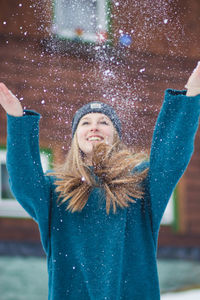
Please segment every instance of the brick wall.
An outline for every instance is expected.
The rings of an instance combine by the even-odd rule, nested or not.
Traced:
[[[40,41],[44,37],[48,38],[48,32],[50,24],[50,17],[47,0],[41,6],[34,6],[34,1],[21,1],[22,7],[12,1],[4,1],[0,4],[0,20],[8,20],[6,24],[0,23],[0,78],[22,101],[24,107],[38,111],[42,115],[40,131],[40,137],[41,146],[52,148],[56,162],[63,158],[68,148],[71,134],[71,121],[74,113],[79,106],[91,100],[101,100],[112,104],[122,119],[124,142],[132,147],[136,145],[141,149],[149,149],[154,125],[162,102],[163,92],[167,87],[182,89],[191,71],[196,64],[197,48],[189,47],[187,39],[184,49],[182,43],[169,54],[170,45],[166,43],[166,32],[157,30],[154,44],[150,38],[142,47],[141,40],[136,39],[130,49],[121,49],[112,62],[105,53],[106,60],[95,59],[84,55],[75,56],[71,53],[63,53],[47,51]],[[162,227],[159,241],[160,245],[200,245],[200,221],[199,217],[200,201],[200,159],[199,155],[200,145],[200,135],[198,131],[193,158],[181,184],[179,202],[180,213],[179,218],[179,233],[167,227]],[[31,221],[21,221],[17,220],[11,237],[9,232],[15,220],[1,219],[0,239],[5,239],[5,232],[7,232],[7,238],[27,238],[27,230],[31,230],[34,241],[40,239],[37,230]],[[121,11],[115,7],[113,11],[114,18],[113,25],[115,36],[115,46],[118,47],[117,33],[119,29],[123,27],[130,31],[128,20],[127,8],[131,11],[131,4],[121,6]],[[197,1],[191,1],[186,14],[192,11],[195,18],[188,17],[184,27],[186,31],[192,30],[192,37],[197,36],[194,26],[199,10],[199,5]],[[1,144],[6,144],[6,115],[0,107],[0,132]],[[132,7],[133,11],[132,17],[138,18],[136,7]],[[189,2],[185,0],[181,7],[187,6]],[[45,19],[41,16],[46,12]],[[38,25],[43,29],[38,31]],[[172,20],[169,26],[173,26]],[[110,74],[106,76],[108,69]],[[139,31],[139,26],[135,30]],[[195,41],[194,46],[199,41]],[[24,34],[27,30],[28,34]]]

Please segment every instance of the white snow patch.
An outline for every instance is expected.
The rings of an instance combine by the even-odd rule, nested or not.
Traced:
[[[192,300],[190,299],[195,300],[199,300],[200,298],[200,289],[195,289],[197,290],[192,290],[183,292],[173,293],[168,293],[161,296],[161,300]]]
[[[143,68],[138,71],[141,73],[145,71],[145,68]]]

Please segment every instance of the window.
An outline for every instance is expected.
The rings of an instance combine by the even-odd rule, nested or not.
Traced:
[[[175,211],[174,213],[175,203],[175,191],[174,191],[171,196],[165,211],[162,219],[161,222],[162,225],[173,225],[175,217]]]
[[[54,0],[54,16],[53,27],[52,29],[54,34],[61,38],[65,38],[77,41],[91,42],[98,43],[106,42],[108,38],[109,24],[109,0],[77,0],[79,1],[71,0]]]
[[[21,206],[15,199],[12,194],[10,190],[8,173],[6,167],[6,150],[4,150],[0,149],[0,216],[13,217],[29,217],[29,216]],[[50,162],[49,155],[45,153],[45,150],[41,155],[41,159],[42,165],[44,172],[49,168]]]

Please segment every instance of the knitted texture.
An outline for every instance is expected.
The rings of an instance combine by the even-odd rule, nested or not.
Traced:
[[[65,210],[65,205],[58,206],[53,177],[45,176],[42,170],[39,153],[38,137],[39,114],[33,112],[20,117],[8,116],[8,132],[7,165],[12,190],[16,198],[39,225],[42,243],[47,256],[49,280],[49,300],[59,300],[64,299],[75,300],[79,299],[88,300],[156,300],[160,299],[160,295],[156,259],[157,238],[161,219],[171,194],[179,179],[185,170],[192,156],[195,134],[199,125],[200,103],[200,96],[192,97],[186,97],[184,92],[166,90],[165,99],[154,130],[149,165],[149,174],[143,183],[145,188],[145,195],[143,200],[138,200],[125,209],[118,209],[116,214],[106,215],[104,191],[100,188],[95,188],[91,191],[87,204],[80,213],[71,213]],[[139,172],[146,166],[140,165],[134,171]]]

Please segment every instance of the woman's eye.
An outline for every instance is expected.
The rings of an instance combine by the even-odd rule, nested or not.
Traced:
[[[87,121],[85,121],[81,124],[84,125],[88,125],[90,123]]]
[[[106,121],[102,121],[99,123],[106,125],[108,125],[108,122]]]

